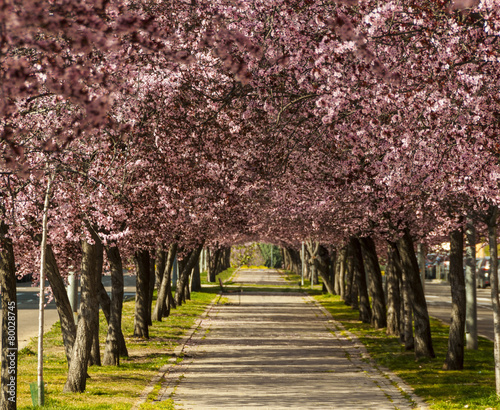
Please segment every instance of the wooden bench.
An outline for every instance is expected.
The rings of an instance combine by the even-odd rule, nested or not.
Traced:
[[[221,297],[225,294],[229,294],[238,293],[239,298],[238,299],[239,301],[239,305],[241,305],[241,297],[242,289],[240,288],[236,289],[230,289],[224,288],[222,281],[220,277],[218,277],[218,280],[220,285],[221,293]]]

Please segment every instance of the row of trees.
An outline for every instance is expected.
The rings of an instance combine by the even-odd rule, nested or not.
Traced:
[[[48,265],[51,251],[57,263],[55,276],[63,279],[78,266],[91,306],[82,322],[92,327],[99,285],[96,280],[101,252],[110,265],[118,248],[122,260],[135,260],[137,272],[151,272],[151,257],[159,249],[166,253],[176,244],[188,266],[203,246],[214,250],[252,241],[272,243],[298,251],[302,241],[310,238],[317,272],[323,272],[322,247],[338,254],[352,239],[371,237],[377,243],[395,243],[405,272],[401,240],[432,244],[461,229],[469,219],[493,241],[497,236],[500,170],[498,137],[500,8],[497,0],[345,1],[327,3],[311,0],[160,2],[152,0],[35,2],[5,1],[0,28],[0,152],[1,279],[5,304],[15,300],[13,277],[36,272],[45,233]],[[68,353],[70,364],[87,355],[88,338],[80,337],[83,329],[74,337],[79,348]],[[138,306],[147,305],[151,280],[140,284]],[[148,331],[140,322],[135,330],[144,334]]]

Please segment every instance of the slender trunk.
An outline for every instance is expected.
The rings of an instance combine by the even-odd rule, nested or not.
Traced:
[[[321,276],[324,285],[328,293],[333,294],[334,292],[333,284],[330,277],[329,272],[329,255],[327,249],[319,244],[318,242],[307,241],[307,245],[309,253],[311,256],[313,272],[315,272]]]
[[[353,252],[354,271],[355,281],[356,281],[359,293],[359,302],[360,320],[365,323],[370,323],[372,318],[372,312],[370,306],[367,287],[366,280],[366,274],[363,262],[362,252],[361,245],[359,239],[354,237],[350,239]]]
[[[476,277],[476,250],[475,246],[476,242],[476,233],[471,221],[468,221],[466,229],[466,263],[465,271],[466,299],[466,348],[472,350],[478,350],[477,311],[477,301],[476,288],[477,284]]]
[[[192,275],[191,286],[191,291],[200,291],[201,289],[201,283],[200,270],[199,263],[194,266]]]
[[[179,282],[176,289],[175,300],[176,305],[180,306],[182,302],[183,291],[187,284],[190,272],[194,266],[194,264],[198,262],[200,252],[203,247],[203,243],[197,248],[190,252],[189,256],[184,264],[183,268],[179,276]]]
[[[402,298],[402,309],[401,313],[402,319],[402,327],[400,337],[405,346],[405,350],[414,350],[415,346],[413,328],[413,312],[411,296],[410,281],[408,271],[404,267],[401,260],[401,256],[398,249],[398,254],[400,258],[401,274],[401,281],[400,285]]]
[[[166,256],[167,256],[166,252],[162,249],[158,248],[156,251],[155,258],[155,284],[157,291],[158,295],[160,291],[160,290],[166,263]]]
[[[352,297],[353,291],[352,291],[354,271],[353,256],[352,246],[348,245],[346,255],[345,279],[345,294],[344,301],[346,305],[351,306],[353,302]]]
[[[388,258],[386,271],[387,283],[387,335],[400,336],[401,317],[400,315],[401,307],[401,293],[399,285],[401,277],[401,271],[400,260],[396,245],[393,243],[389,245],[388,252]]]
[[[336,281],[336,287],[337,294],[339,294],[342,300],[345,300],[345,280],[346,266],[347,248],[343,247],[339,252],[337,258],[338,262],[336,265],[337,272],[336,275],[337,280]],[[337,290],[338,285],[338,292]]]
[[[103,365],[119,365],[120,356],[128,356],[128,352],[126,346],[121,327],[123,299],[124,291],[124,283],[122,262],[118,247],[116,246],[111,247],[107,245],[106,252],[111,272],[111,278],[112,290],[110,312],[110,317],[108,323],[108,331],[106,339],[105,350],[103,360]]]
[[[178,306],[181,306],[186,301],[185,294],[185,285],[189,278],[189,274],[184,271],[187,261],[191,255],[192,250],[188,256],[188,257],[178,261],[179,273],[175,291],[175,300]],[[187,275],[187,278],[182,278],[182,274]]]
[[[420,273],[412,239],[408,230],[406,229],[403,236],[398,242],[398,249],[400,254],[403,270],[408,276],[408,280],[411,290],[410,295],[411,299],[415,325],[415,354],[416,358],[425,357],[435,358],[432,341],[430,324],[426,301],[420,277]]]
[[[490,253],[490,272],[491,294],[494,323],[494,351],[495,373],[495,381],[496,395],[500,397],[500,309],[499,292],[498,269],[497,231],[498,208],[491,205],[489,212],[487,224],[488,224],[488,233]]]
[[[449,331],[448,346],[447,354],[443,368],[445,370],[462,370],[464,361],[464,342],[465,320],[465,286],[463,268],[463,229],[458,229],[450,233],[450,263],[449,278],[451,287],[452,305],[451,319]]]
[[[174,243],[170,246],[169,250],[161,284],[156,303],[155,307],[153,312],[152,319],[156,321],[161,321],[162,317],[167,317],[169,312],[170,305],[169,303],[169,299],[172,299],[171,290],[171,275],[172,269],[177,251],[178,243]],[[165,311],[168,310],[168,313]]]
[[[385,299],[382,280],[382,276],[378,258],[376,251],[375,243],[371,237],[365,237],[360,239],[364,263],[369,277],[369,285],[370,295],[372,298],[372,308],[373,312],[371,324],[377,329],[387,327],[387,320],[385,303]]]
[[[0,402],[2,410],[15,410],[17,406],[18,344],[18,311],[17,306],[16,283],[15,262],[13,248],[11,239],[7,237],[8,230],[8,226],[0,221],[0,281],[2,301],[2,331],[1,378],[1,400]]]
[[[148,307],[149,285],[149,276],[150,272],[149,265],[149,252],[146,250],[140,250],[135,252],[134,259],[136,270],[136,294],[135,303],[134,326],[134,337],[149,338],[149,328]]]
[[[63,392],[84,392],[86,387],[87,369],[91,351],[95,318],[98,311],[96,265],[98,249],[96,244],[91,244],[85,241],[82,244],[81,285],[81,299],[79,311],[79,317],[76,336],[70,363],[67,380]]]
[[[155,277],[156,279],[155,270],[156,260],[152,257],[150,257],[149,263],[149,267],[148,290],[148,301],[147,305],[148,311],[147,315],[148,321],[148,325],[152,327],[152,309],[153,311],[152,305],[154,293],[155,285]]]
[[[336,269],[337,251],[333,248],[331,248],[329,254],[330,255],[329,262],[328,270],[330,281],[332,285],[332,293],[334,294],[338,294],[336,288],[335,289],[336,283]]]
[[[97,251],[94,267],[96,269],[95,276],[97,278],[96,285],[96,290],[98,302],[99,304],[103,300],[103,311],[106,311],[108,323],[109,321],[109,316],[110,302],[109,297],[102,284],[103,253],[104,249],[100,240],[97,240],[95,244]],[[89,362],[89,366],[101,366],[99,336],[99,309],[96,309],[93,325],[94,327],[91,354]]]
[[[184,302],[185,300],[189,300],[191,299],[190,286],[190,282],[191,282],[194,269],[194,266],[189,275],[188,273],[188,278],[185,284],[184,291]]]
[[[69,365],[72,351],[76,335],[76,326],[73,313],[66,288],[58,267],[58,266],[52,247],[48,244],[46,247],[46,276],[52,289],[61,326],[61,330],[66,357]],[[39,243],[41,242],[41,235],[35,235],[34,240]]]
[[[214,249],[210,249],[208,253],[208,259],[209,257],[208,264],[208,282],[215,282],[216,278],[216,275],[219,273],[218,268],[219,258],[221,250],[219,248],[215,251],[212,250]]]

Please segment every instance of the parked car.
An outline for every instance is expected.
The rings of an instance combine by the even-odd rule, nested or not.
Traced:
[[[490,257],[486,257],[482,258],[478,258],[476,262],[476,266],[477,286],[480,288],[484,288],[491,285],[490,278],[491,275],[490,270]],[[499,261],[499,271],[500,273],[500,258]]]

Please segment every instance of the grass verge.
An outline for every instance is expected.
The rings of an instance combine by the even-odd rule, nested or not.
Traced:
[[[154,322],[150,329],[150,339],[133,338],[134,301],[124,302],[122,327],[130,357],[120,359],[120,366],[90,366],[88,372],[90,377],[87,381],[87,387],[85,393],[62,393],[67,375],[67,364],[63,347],[60,326],[57,322],[44,337],[44,362],[45,408],[70,410],[77,409],[130,409],[138,399],[143,390],[161,366],[167,363],[183,335],[191,328],[195,321],[215,297],[218,289],[207,289],[191,293],[191,300],[171,312],[169,317],[160,322]],[[29,345],[20,352],[18,367],[18,409],[33,409],[29,384],[37,381],[37,340],[33,338]],[[100,338],[101,358],[104,351],[104,344],[108,326],[101,311],[100,316]],[[171,400],[155,404],[155,408],[174,409]],[[153,408],[151,403],[146,403],[141,409]]]
[[[496,399],[493,351],[493,342],[483,338],[479,339],[479,347],[477,351],[465,350],[465,368],[461,371],[443,371],[442,367],[446,356],[447,348],[449,327],[441,322],[431,318],[432,337],[436,358],[416,360],[412,351],[406,351],[398,338],[386,335],[385,329],[375,330],[369,325],[359,321],[359,313],[343,303],[338,295],[318,295],[313,296],[348,330],[357,336],[366,347],[370,354],[377,364],[389,369],[399,376],[414,388],[415,393],[426,401],[432,409],[500,409],[500,400]]]
[[[201,272],[201,283],[204,285],[211,285],[218,286],[218,280],[217,278],[221,278],[222,282],[226,282],[234,273],[237,269],[237,267],[231,267],[216,275],[216,280],[215,282],[208,282],[207,277],[207,272]]]

